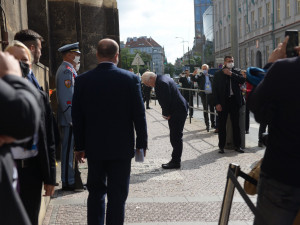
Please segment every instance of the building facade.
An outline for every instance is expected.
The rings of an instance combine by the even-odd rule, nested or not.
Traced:
[[[163,74],[164,72],[164,63],[165,55],[164,48],[157,43],[153,38],[144,36],[139,37],[139,38],[135,37],[131,38],[132,37],[128,37],[125,46],[127,48],[129,48],[131,54],[135,54],[136,50],[143,52],[145,52],[151,56],[152,61],[150,67],[152,71],[158,74]]]
[[[235,60],[238,67],[245,68],[252,66],[263,67],[267,62],[269,55],[278,44],[284,40],[286,30],[300,30],[300,0],[239,0],[235,1],[237,10],[231,14],[231,0],[216,0],[214,3],[214,24],[215,46],[215,58],[219,59],[232,54],[231,43],[231,15],[236,15],[237,33],[233,34],[237,37],[238,47],[238,59]]]

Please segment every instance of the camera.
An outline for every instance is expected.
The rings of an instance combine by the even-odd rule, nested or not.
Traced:
[[[285,31],[285,36],[289,36],[289,39],[287,44],[286,51],[287,57],[294,57],[298,55],[298,53],[295,49],[295,47],[299,45],[299,34],[298,30],[289,30]]]

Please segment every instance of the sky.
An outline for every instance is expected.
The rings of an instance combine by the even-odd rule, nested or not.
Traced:
[[[128,37],[137,37],[144,36],[151,37],[160,45],[165,48],[165,52],[168,62],[174,64],[176,59],[183,57],[183,45],[182,41],[184,40],[184,51],[187,52],[189,46],[191,50],[193,45],[194,35],[194,0],[117,0],[119,13],[120,41],[124,41],[125,44]],[[175,38],[180,37],[182,38]]]

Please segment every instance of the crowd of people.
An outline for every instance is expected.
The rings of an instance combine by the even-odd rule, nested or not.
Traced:
[[[155,88],[156,97],[162,109],[162,117],[168,121],[170,133],[170,142],[173,149],[170,162],[161,165],[163,169],[180,169],[183,149],[183,130],[187,116],[193,117],[193,97],[187,89],[181,94],[173,79],[147,71],[140,77],[131,72],[118,68],[119,54],[119,47],[116,41],[107,38],[99,41],[96,55],[98,62],[97,67],[78,76],[77,72],[80,66],[80,56],[79,43],[70,43],[59,48],[63,61],[56,73],[56,83],[58,106],[57,118],[55,118],[47,95],[33,73],[32,65],[39,62],[43,39],[40,35],[31,30],[22,30],[15,35],[15,39],[0,55],[0,122],[0,217],[3,224],[37,225],[40,207],[42,188],[45,196],[53,196],[56,183],[56,150],[61,143],[61,172],[62,189],[69,191],[84,190],[76,164],[88,161],[88,178],[86,186],[89,193],[87,205],[88,212],[87,219],[89,224],[99,224],[120,225],[124,223],[125,213],[125,205],[129,190],[131,162],[136,150],[142,152],[146,157],[148,142],[146,116],[144,102],[146,102],[146,109],[150,109],[149,104],[151,88]],[[264,68],[248,69],[244,71],[235,67],[233,56],[225,56],[223,68],[212,76],[208,72],[209,66],[205,64],[191,74],[187,69],[179,81],[185,89],[193,88],[193,83],[197,82],[204,111],[204,120],[206,127],[218,128],[219,145],[219,153],[224,154],[227,128],[226,124],[229,113],[231,119],[235,152],[245,153],[241,146],[241,131],[239,123],[239,111],[242,104],[247,104],[246,111],[253,111],[256,120],[261,124],[259,144],[267,125],[269,134],[258,187],[258,198],[257,207],[262,214],[264,219],[275,225],[292,224],[300,207],[300,185],[298,177],[300,171],[299,130],[300,120],[292,115],[300,110],[299,94],[296,89],[299,82],[300,57],[286,59],[287,37],[270,56],[268,64]],[[247,118],[244,132],[249,132],[249,122]],[[265,223],[256,218],[253,224],[258,225]],[[120,110],[112,110],[116,104]],[[105,196],[107,196],[107,206],[105,207]],[[209,121],[208,110],[211,114]],[[57,122],[60,128],[58,133]]]

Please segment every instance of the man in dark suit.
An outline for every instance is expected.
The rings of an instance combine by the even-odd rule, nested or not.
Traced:
[[[180,87],[190,89],[194,88],[193,82],[191,78],[190,72],[189,70],[185,70],[182,77],[179,78],[179,82],[183,85]],[[193,93],[192,91],[184,90],[183,89],[182,94],[185,99],[189,104],[190,107],[193,107]],[[192,117],[193,117],[193,108],[189,108],[189,116]]]
[[[224,66],[222,69],[215,73],[214,77],[213,86],[213,93],[215,106],[218,113],[219,125],[219,130],[218,134],[219,140],[219,153],[224,153],[224,149],[226,141],[226,129],[227,117],[229,113],[232,124],[234,145],[235,145],[235,151],[242,153],[244,152],[241,148],[241,138],[239,122],[239,111],[243,101],[240,86],[242,84],[245,82],[245,78],[241,74],[240,70],[234,67],[234,60],[232,56],[225,56],[224,61]]]
[[[39,34],[34,31],[29,29],[24,29],[26,30],[22,30],[15,34],[14,40],[17,40],[25,44],[26,46],[30,51],[33,57],[33,63],[38,64],[41,56],[42,45],[43,39]],[[34,74],[32,70],[30,70],[30,71],[27,75],[27,79],[37,88],[40,90],[42,90],[42,88],[39,83]]]
[[[175,82],[170,78],[166,76],[157,75],[152,72],[145,72],[142,76],[142,82],[146,85],[151,87],[155,87],[156,96],[162,108],[162,113],[163,117],[168,121],[170,132],[170,141],[173,148],[172,157],[171,162],[164,164],[162,164],[162,168],[167,169],[177,169],[181,167],[181,158],[183,147],[183,143],[182,139],[183,135],[183,130],[188,110],[188,103],[184,98],[179,91]]]
[[[197,82],[198,86],[198,90],[199,89],[203,91],[199,92],[199,96],[200,96],[204,111],[203,113],[205,121],[207,131],[209,131],[209,119],[207,111],[208,111],[208,107],[209,105],[210,112],[214,113],[214,107],[212,91],[213,76],[209,74],[208,73],[209,66],[207,64],[203,64],[202,67],[202,72],[199,73],[201,74],[196,74],[199,72],[196,70],[194,71],[191,77],[191,81]],[[211,128],[215,128],[215,114],[210,114]]]
[[[257,209],[268,223],[274,225],[300,224],[294,221],[297,214],[300,208],[300,181],[299,177],[300,171],[300,133],[299,129],[300,123],[300,116],[295,116],[300,110],[299,91],[300,75],[300,57],[286,58],[286,47],[289,39],[287,36],[283,43],[279,44],[270,56],[267,64],[264,69],[269,69],[264,78],[249,96],[249,108],[254,114],[256,121],[260,123],[264,123],[268,125],[269,133],[264,158],[261,167],[260,177],[258,186]],[[267,224],[260,218],[256,217],[254,221],[254,225],[260,225]],[[300,46],[295,49],[300,53]]]
[[[87,188],[89,192],[88,203],[88,224],[104,224],[105,210],[105,195],[107,194],[108,204],[107,202],[106,221],[106,225],[120,225],[124,223],[125,205],[129,189],[129,180],[130,176],[131,160],[134,155],[135,142],[134,139],[134,128],[136,131],[136,149],[143,149],[145,155],[147,146],[147,131],[145,115],[145,110],[142,98],[140,83],[139,78],[131,72],[118,68],[119,46],[114,40],[108,39],[103,39],[98,43],[97,50],[97,57],[99,64],[96,68],[83,74],[76,78],[72,110],[72,118],[74,129],[75,151],[76,158],[81,161],[85,154],[88,161],[88,173]]]

